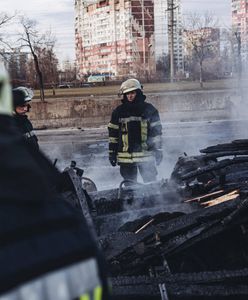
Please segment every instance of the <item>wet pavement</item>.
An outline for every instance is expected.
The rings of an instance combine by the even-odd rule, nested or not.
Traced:
[[[84,175],[91,178],[96,184],[98,189],[103,189],[111,187],[117,187],[121,181],[119,173],[118,167],[113,168],[109,163],[108,158],[108,139],[106,126],[99,128],[89,128],[85,129],[79,128],[55,129],[51,130],[39,130],[37,133],[42,151],[53,161],[57,158],[57,167],[61,170],[70,164],[70,160],[75,160],[78,167],[82,167],[85,170]],[[236,139],[244,139],[248,138],[248,121],[244,120],[226,120],[224,121],[215,121],[168,123],[163,123],[163,137],[164,159],[158,170],[158,178],[168,178],[179,156],[199,154],[199,150],[208,146],[229,142]]]

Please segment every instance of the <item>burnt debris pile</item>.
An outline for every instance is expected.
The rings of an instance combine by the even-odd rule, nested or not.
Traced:
[[[95,209],[94,222],[97,232],[100,236],[122,230],[129,227],[137,227],[136,230],[139,230],[139,225],[144,223],[144,221],[154,215],[165,213],[165,217],[166,219],[168,214],[176,212],[182,212],[184,213],[189,212],[193,209],[188,205],[181,202],[181,198],[176,191],[169,186],[167,182],[161,181],[144,185],[140,184],[128,187],[121,186],[117,189],[113,189],[105,191],[93,192],[89,193],[90,198]]]
[[[150,299],[248,299],[248,191],[247,187],[248,175],[248,140],[238,140],[227,144],[218,145],[201,150],[201,154],[197,156],[179,158],[169,180],[164,180],[146,185],[139,185],[128,187],[121,186],[117,189],[98,192],[78,193],[74,200],[93,225],[98,241],[107,261],[113,287],[113,299]]]
[[[175,183],[175,188],[180,192],[181,196],[185,199],[192,197],[192,199],[188,199],[186,202],[196,203],[197,202],[203,206],[209,206],[237,198],[240,191],[246,191],[248,179],[248,140],[236,140],[227,144],[220,144],[216,146],[209,147],[199,151],[203,154],[198,156],[184,157],[179,158],[171,175],[170,181]]]
[[[166,221],[161,218],[159,223],[153,222],[145,228],[130,232],[119,232],[105,238],[101,243],[113,277],[114,293],[119,296],[127,290],[131,299],[143,299],[149,295],[150,299],[163,299],[162,286],[169,299],[204,299],[204,297],[219,299],[232,296],[236,299],[248,293],[248,289],[244,288],[248,283],[247,262],[247,206],[248,200],[239,198],[235,200],[226,202],[188,214],[176,216]],[[145,223],[156,220],[156,216]]]

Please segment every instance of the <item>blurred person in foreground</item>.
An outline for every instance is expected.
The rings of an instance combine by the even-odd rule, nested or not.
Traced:
[[[67,203],[57,191],[51,187],[56,185],[60,174],[42,154],[24,140],[16,126],[12,113],[13,109],[12,104],[11,90],[6,72],[0,63],[0,208],[0,265],[0,299],[11,300],[17,299],[22,300],[53,300],[92,299],[97,300],[106,299],[107,288],[102,259],[95,242],[90,233],[83,214]]]
[[[144,182],[151,182],[156,180],[157,172],[156,165],[160,164],[163,158],[162,147],[162,128],[158,111],[152,104],[145,102],[146,98],[142,91],[142,87],[140,83],[137,79],[129,79],[121,84],[120,90],[120,94],[123,95],[122,102],[112,113],[111,121],[108,126],[109,134],[109,159],[112,166],[116,166],[117,163],[120,167],[120,173],[126,182],[127,185],[137,182],[138,169]]]
[[[21,87],[14,88],[12,91],[14,110],[14,118],[18,127],[26,141],[31,144],[38,149],[39,147],[38,143],[38,139],[34,132],[32,123],[31,123],[26,114],[30,111],[31,106],[30,103],[34,95],[32,90],[28,88],[20,86]]]

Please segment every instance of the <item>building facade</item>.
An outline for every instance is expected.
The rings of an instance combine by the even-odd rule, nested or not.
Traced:
[[[199,49],[200,52],[207,57],[219,57],[220,55],[220,30],[219,28],[207,27],[203,27],[203,28],[195,30],[184,30],[183,38],[184,42],[184,55],[187,56],[193,56],[195,50]]]
[[[167,19],[168,21],[167,14],[167,1],[163,0],[156,0],[154,3],[154,8],[155,38],[155,55],[157,61],[160,57],[161,57],[166,54],[168,54],[168,24]]]
[[[30,57],[31,54],[28,52],[19,51],[21,50],[18,48],[14,48],[11,52],[4,50],[5,49],[0,50],[0,57],[1,57],[6,69],[7,69],[11,79],[13,80],[26,81],[26,72],[28,61]]]
[[[77,71],[80,79],[91,74],[105,74],[110,77],[115,79],[122,78],[129,76],[136,76],[140,78],[145,78],[155,72],[154,36],[154,0],[90,0],[92,1],[75,0],[75,29],[76,57]]]
[[[235,48],[237,53],[237,57],[240,53],[243,66],[248,66],[248,0],[232,0],[232,26],[234,34],[234,40]]]
[[[220,71],[217,66],[220,58],[220,29],[212,27],[204,27],[199,29],[191,30],[184,30],[183,36],[184,46],[184,68],[186,76],[191,76],[194,80],[197,73],[198,74],[199,70],[204,68],[205,76],[208,73],[213,75],[218,76]]]

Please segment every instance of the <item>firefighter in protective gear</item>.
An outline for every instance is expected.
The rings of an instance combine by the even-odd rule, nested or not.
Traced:
[[[145,102],[146,97],[143,93],[141,83],[136,79],[129,79],[121,84],[120,93],[123,95],[122,104],[115,109],[112,114],[111,120],[108,126],[109,134],[109,159],[112,166],[116,166],[118,164],[120,167],[120,172],[124,180],[135,182],[137,181],[138,169],[144,182],[148,182],[155,181],[157,173],[155,162],[158,166],[161,162],[163,157],[162,150],[162,128],[158,111],[152,104]]]
[[[61,195],[51,188],[51,183],[55,184],[59,173],[54,167],[40,152],[35,150],[26,143],[17,129],[12,114],[12,95],[8,80],[0,65],[0,147],[1,151],[0,160],[0,245],[0,256],[1,260],[0,277],[0,299],[11,300],[29,300],[33,299],[40,300],[72,300],[76,299],[99,300],[108,300],[105,272],[102,259],[96,244],[91,235],[84,217],[81,213],[64,200]]]
[[[23,136],[28,143],[32,145],[36,148],[38,149],[39,148],[38,143],[38,139],[34,132],[32,123],[31,123],[26,114],[30,109],[31,108],[30,103],[33,97],[33,92],[32,90],[25,87],[18,87],[12,90],[12,91],[14,110],[14,117],[17,125]]]

